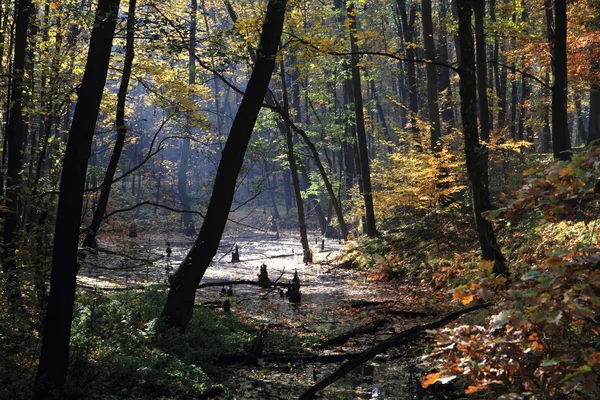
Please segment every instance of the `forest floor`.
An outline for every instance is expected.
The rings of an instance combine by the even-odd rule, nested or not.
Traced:
[[[233,227],[225,233],[217,254],[201,283],[246,280],[256,281],[262,264],[266,265],[271,281],[287,283],[297,271],[301,284],[302,300],[300,304],[292,304],[276,289],[266,289],[248,285],[233,285],[231,297],[222,293],[223,286],[205,287],[197,291],[197,303],[220,313],[225,296],[231,301],[231,313],[244,324],[267,330],[263,354],[270,356],[254,365],[243,364],[235,355],[243,357],[245,350],[232,348],[229,354],[222,354],[212,373],[213,381],[221,383],[224,391],[220,399],[283,399],[296,398],[309,387],[338,368],[341,361],[318,360],[317,356],[325,357],[337,354],[356,354],[400,331],[437,319],[448,312],[447,305],[452,299],[446,292],[432,290],[429,284],[417,285],[395,281],[382,281],[367,273],[338,266],[337,259],[343,251],[353,247],[353,241],[346,244],[312,233],[309,238],[314,255],[314,263],[306,265],[302,259],[302,250],[297,232],[282,231],[278,237],[274,233]],[[140,234],[134,239],[112,239],[101,244],[107,251],[89,255],[78,277],[80,286],[117,290],[154,285],[166,285],[170,274],[184,258],[193,241],[181,235],[154,231]],[[418,380],[421,374],[418,365],[427,339],[403,347],[393,348],[360,366],[321,393],[326,399],[397,399],[420,398]],[[321,345],[322,340],[374,323],[377,327],[367,334],[353,335],[335,345]],[[241,261],[232,263],[231,254],[237,243]],[[167,241],[172,252],[167,256]],[[446,394],[441,394],[435,398],[446,398]]]

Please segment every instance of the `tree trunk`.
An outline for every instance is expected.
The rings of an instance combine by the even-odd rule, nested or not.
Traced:
[[[83,247],[96,247],[96,237],[108,204],[112,184],[124,145],[127,129],[124,118],[127,93],[131,74],[134,55],[135,12],[136,0],[129,0],[129,6],[127,20],[127,35],[125,51],[125,57],[121,82],[118,93],[118,99],[116,115],[116,121],[117,135],[115,143],[103,181],[101,185],[101,191],[91,224],[88,228],[83,243]]]
[[[280,123],[280,130],[285,134],[286,140],[287,157],[290,169],[293,189],[297,207],[297,216],[299,225],[300,237],[304,254],[307,255],[310,253],[310,249],[307,235],[306,220],[303,200],[301,195],[299,175],[298,172],[298,166],[294,152],[293,135],[289,124]],[[280,63],[280,75],[282,88],[283,106],[285,115],[289,115],[289,105],[287,87],[283,59]]]
[[[354,110],[356,117],[356,123],[360,168],[361,174],[360,178],[363,184],[362,193],[364,201],[366,232],[367,236],[373,236],[377,235],[375,219],[372,192],[369,161],[364,119],[360,72],[358,64],[359,60],[357,42],[355,34],[357,30],[356,13],[353,5],[350,5],[347,10],[350,34],[352,78],[354,97]]]
[[[430,149],[435,152],[441,151],[441,127],[438,102],[437,79],[437,75],[436,66],[431,64],[426,64],[427,84],[427,98],[429,118],[429,123],[432,125],[430,135]],[[435,61],[435,49],[433,35],[433,25],[431,0],[422,0],[422,14],[423,36],[425,51],[425,59]]]
[[[582,107],[582,101],[580,96],[576,93],[574,102],[575,106],[575,114],[577,127],[577,131],[579,140],[579,144],[585,143],[587,139],[587,135],[585,130]]]
[[[405,0],[397,0],[398,7],[400,11],[403,29],[404,39],[406,46],[406,58],[411,60],[416,58],[416,53],[412,43],[414,43],[414,31],[416,11],[416,2],[411,2],[410,16],[407,16],[407,13]],[[419,109],[418,104],[416,66],[413,62],[408,61],[406,64],[408,78],[409,94],[409,105],[411,125],[411,130],[416,131],[417,129],[416,119]]]
[[[587,143],[588,145],[597,140],[600,139],[600,60],[594,60],[595,65],[592,69],[594,76],[590,90],[589,113]]]
[[[15,276],[17,267],[16,254],[20,216],[19,211],[21,174],[25,133],[25,118],[23,112],[24,104],[24,74],[26,63],[27,41],[29,21],[33,6],[29,0],[17,0],[15,16],[16,25],[12,77],[10,84],[8,123],[5,138],[7,149],[3,154],[7,154],[6,173],[6,198],[2,214],[3,220],[3,241],[0,260],[4,273],[8,274],[6,282],[10,297],[14,299],[20,298],[20,291]]]
[[[442,67],[443,68],[437,68],[438,72],[438,91],[445,94],[443,98],[447,100],[443,102],[441,116],[442,120],[446,125],[446,131],[449,133],[454,124],[454,115],[451,103],[452,96],[451,94],[450,69]],[[438,53],[438,61],[447,64],[452,62],[449,57],[447,36],[444,28],[442,27],[439,34]],[[440,8],[439,13],[439,17],[443,22],[447,17],[447,0],[441,0],[439,3]]]
[[[62,388],[66,380],[72,315],[75,299],[78,239],[83,203],[83,195],[88,161],[97,118],[107,74],[119,7],[119,0],[99,0],[84,74],[79,91],[80,95],[75,110],[63,162],[54,241],[51,280],[51,288],[42,344],[39,367],[37,373],[35,390],[41,396],[47,395],[57,388]]]
[[[553,72],[554,80],[552,88],[552,138],[554,159],[570,160],[571,156],[571,145],[568,127],[567,100],[567,18],[567,9],[566,0],[554,0],[554,42],[550,44],[553,46],[552,57]]]
[[[491,222],[483,217],[482,213],[491,209],[488,189],[484,181],[484,172],[481,163],[480,145],[477,126],[476,86],[473,36],[471,28],[471,21],[472,13],[470,0],[457,0],[459,22],[459,39],[461,55],[461,62],[459,67],[460,85],[461,109],[465,152],[467,168],[472,194],[473,208],[482,255],[482,259],[494,262],[493,272],[497,274],[507,274],[507,269],[503,256],[497,243]]]
[[[276,53],[282,30],[286,4],[286,0],[269,0],[259,46],[261,50],[258,54],[252,74],[232,126],[218,167],[212,194],[203,224],[192,248],[171,279],[167,301],[162,312],[157,328],[159,332],[163,333],[170,328],[177,328],[183,332],[192,317],[197,286],[217,251],[227,221],[235,190],[237,177],[242,166],[247,147],[274,69]]]
[[[488,158],[488,150],[487,145],[490,139],[490,116],[487,92],[487,71],[486,48],[484,25],[485,4],[484,0],[473,1],[473,8],[475,19],[476,53],[477,62],[476,67],[478,103],[479,107],[480,137],[482,141],[480,149],[480,153],[482,180],[485,187],[485,191],[489,193]]]
[[[183,213],[184,232],[186,236],[191,236],[195,235],[195,229],[194,222],[192,217],[188,192],[187,178],[188,166],[190,151],[190,138],[184,138],[181,144],[180,162],[178,172],[178,194],[182,209],[186,212]],[[196,80],[195,61],[196,35],[197,25],[197,0],[192,0],[191,5],[190,46],[189,44],[189,84],[194,85]],[[190,129],[189,121],[188,123],[188,129]]]

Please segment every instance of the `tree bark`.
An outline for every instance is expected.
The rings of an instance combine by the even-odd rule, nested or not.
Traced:
[[[281,36],[286,4],[286,0],[269,0],[259,46],[261,50],[258,54],[252,74],[232,126],[218,167],[212,194],[203,224],[192,248],[171,279],[167,301],[162,312],[157,329],[161,333],[171,328],[177,328],[183,332],[192,317],[193,312],[196,288],[217,251],[227,220],[234,194],[237,179],[252,132],[273,72],[278,45]]]
[[[125,54],[122,77],[118,93],[118,99],[116,115],[116,121],[117,135],[115,143],[103,181],[101,185],[101,191],[91,224],[88,228],[83,243],[83,247],[96,247],[96,237],[103,218],[106,211],[113,181],[124,145],[127,129],[124,118],[127,93],[131,74],[134,56],[135,11],[136,4],[136,0],[129,0],[129,6],[127,20],[127,26]]]
[[[354,6],[350,5],[347,10],[350,35],[352,79],[354,98],[354,110],[356,117],[357,139],[358,143],[360,168],[361,174],[360,178],[363,185],[362,192],[364,203],[366,234],[374,237],[377,233],[376,228],[373,202],[369,160],[364,119],[360,71],[358,64],[359,62],[358,48],[356,36],[357,28],[356,15]]]
[[[70,130],[62,168],[59,198],[54,239],[50,295],[43,337],[39,367],[37,372],[35,390],[41,396],[47,395],[57,388],[62,388],[66,380],[72,315],[75,297],[78,241],[86,173],[95,127],[107,74],[119,7],[119,0],[99,0],[92,33],[85,71],[79,91],[79,95]]]
[[[461,55],[461,62],[459,67],[461,110],[467,170],[471,187],[473,206],[478,234],[483,260],[494,261],[493,272],[497,274],[507,274],[507,268],[503,256],[497,243],[491,222],[483,217],[482,213],[491,209],[488,188],[484,181],[484,172],[481,163],[480,145],[477,125],[476,87],[473,34],[471,28],[472,9],[470,0],[457,0],[459,24],[459,39]]]

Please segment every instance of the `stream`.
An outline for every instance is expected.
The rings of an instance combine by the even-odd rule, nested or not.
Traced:
[[[359,301],[384,302],[397,309],[410,310],[415,306],[402,300],[412,298],[419,289],[375,281],[366,274],[346,269],[336,268],[333,261],[347,245],[336,239],[325,238],[316,233],[310,234],[309,239],[314,256],[314,264],[304,265],[302,258],[302,249],[297,232],[282,232],[278,235],[246,229],[229,230],[225,233],[213,262],[206,272],[202,282],[248,279],[256,281],[262,264],[266,264],[271,281],[289,282],[296,271],[301,281],[302,304],[292,304],[280,296],[279,290],[260,289],[256,286],[240,285],[233,287],[232,312],[246,323],[269,325],[269,334],[292,334],[309,338],[316,342],[318,337],[335,335],[384,316],[381,308],[353,308],[352,303]],[[118,290],[153,285],[167,285],[169,275],[176,269],[193,243],[192,238],[168,232],[139,233],[138,238],[113,238],[102,241],[101,247],[110,251],[88,254],[85,266],[79,271],[78,282],[79,286]],[[226,366],[235,370],[223,384],[225,391],[222,399],[296,399],[305,389],[334,371],[339,363],[301,362],[292,363],[260,362],[258,367],[242,365]],[[394,349],[355,369],[345,377],[321,392],[325,399],[410,399],[415,398],[408,360],[418,359],[420,349],[411,354],[410,346]],[[389,317],[389,328],[370,334],[352,338],[342,346],[330,346],[314,350],[319,354],[338,354],[359,352],[399,331],[422,321]],[[197,301],[206,303],[222,301],[221,286],[203,288],[197,291]],[[231,253],[237,243],[241,260],[232,264]],[[269,348],[268,334],[264,352],[277,352],[277,348]],[[167,241],[171,251],[167,256]]]

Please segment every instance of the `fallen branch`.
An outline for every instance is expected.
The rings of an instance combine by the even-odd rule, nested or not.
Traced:
[[[264,282],[255,281],[247,280],[233,280],[229,281],[224,281],[208,282],[197,285],[197,289],[209,287],[239,285],[266,286]],[[270,286],[287,287],[288,285],[287,283],[277,282],[272,282]],[[307,285],[302,285],[305,286]]]
[[[284,363],[305,362],[324,362],[336,363],[354,359],[358,355],[354,353],[348,354],[326,354],[322,355],[318,354],[308,354],[304,355],[284,353],[268,353],[270,354],[265,354],[260,358],[265,362],[280,362]],[[227,364],[242,363],[245,361],[247,356],[244,354],[221,354],[216,361]]]
[[[357,336],[366,334],[378,331],[382,327],[391,321],[384,319],[379,319],[366,324],[362,325],[349,331],[339,335],[326,340],[321,344],[324,346],[330,346],[341,345],[347,342],[351,338]]]
[[[416,326],[401,332],[363,352],[359,354],[350,361],[343,364],[334,372],[305,391],[299,398],[299,400],[306,400],[313,399],[318,392],[343,377],[349,372],[358,366],[391,348],[405,343],[421,334],[426,330],[439,328],[455,320],[464,314],[484,308],[490,307],[491,303],[485,303],[467,308],[451,313],[439,320],[426,324]]]

